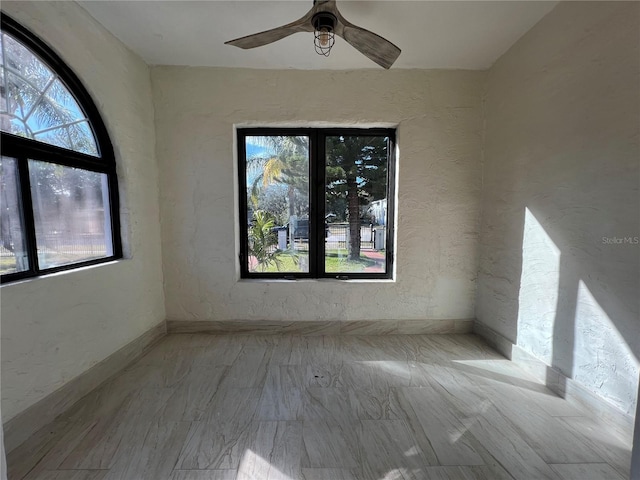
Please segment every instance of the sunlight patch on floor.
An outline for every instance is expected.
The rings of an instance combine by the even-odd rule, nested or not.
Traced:
[[[296,480],[284,474],[266,460],[261,457],[248,448],[243,455],[238,469],[237,480]]]

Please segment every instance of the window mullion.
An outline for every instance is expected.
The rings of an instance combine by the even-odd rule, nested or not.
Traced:
[[[17,158],[20,193],[22,212],[21,211],[24,224],[24,233],[29,265],[29,272],[36,275],[39,271],[39,266],[36,237],[35,221],[34,217],[33,204],[31,192],[31,185],[28,164],[28,158],[24,157]]]
[[[33,132],[35,134],[40,134],[44,133],[61,128],[66,127],[67,127],[89,121],[85,118],[83,118],[71,122],[60,125],[58,125]]]
[[[71,167],[109,174],[115,173],[116,167],[114,162],[109,162],[99,158],[90,157],[77,152],[67,150],[47,144],[43,144],[31,139],[20,137],[3,132],[0,132],[2,139],[2,151],[4,155],[16,157],[25,155],[30,158]]]
[[[316,259],[317,264],[316,277],[324,277],[325,275],[325,172],[326,154],[325,149],[326,145],[326,134],[322,132],[318,132],[316,136],[316,147],[315,151],[316,155],[315,174],[316,195],[313,202],[317,205],[317,224],[318,226],[316,240]]]
[[[317,184],[316,180],[317,150],[317,133],[311,130],[308,135],[309,141],[309,229],[308,238],[309,252],[308,256],[309,266],[309,274],[313,277],[317,277],[317,234],[318,226],[316,201]]]
[[[117,175],[115,173],[107,176],[109,202],[110,206],[110,215],[109,217],[111,226],[112,254],[115,258],[121,258],[123,255],[123,250],[120,232],[121,227],[120,218],[119,192]]]
[[[248,233],[247,229],[249,224],[247,208],[247,192],[246,171],[247,167],[246,150],[246,131],[238,131],[238,160],[240,164],[238,170],[239,192],[240,226],[239,230],[240,234],[240,252],[239,256],[241,275],[242,278],[247,277],[249,273],[248,264]]]
[[[386,271],[388,275],[392,274],[395,261],[394,229],[395,223],[395,189],[396,177],[395,164],[396,166],[395,149],[396,143],[395,134],[390,134],[387,146],[388,157],[387,182],[387,200],[386,241],[385,245],[386,249]]]
[[[23,119],[24,124],[26,125],[29,119],[33,113],[37,108],[46,94],[46,93],[53,83],[57,78],[54,74],[48,83],[47,83],[45,87],[39,95],[37,100],[33,104],[31,109]]]

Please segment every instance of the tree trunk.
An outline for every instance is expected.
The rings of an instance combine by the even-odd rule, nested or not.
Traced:
[[[357,180],[354,176],[353,178],[347,178],[347,197],[348,205],[349,227],[348,261],[360,260],[361,235],[360,237],[360,215]]]
[[[292,185],[288,185],[288,195],[289,211],[289,215],[290,217],[294,215],[295,215],[295,187]]]
[[[294,230],[297,226],[297,218],[296,221],[296,225],[292,225],[291,219],[295,214],[295,190],[293,186],[289,184],[288,189],[289,218],[287,221],[289,226],[289,248],[295,251],[295,239]]]

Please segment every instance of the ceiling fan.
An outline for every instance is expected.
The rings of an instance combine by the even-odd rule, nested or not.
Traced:
[[[235,39],[224,43],[245,49],[249,49],[269,44],[299,32],[315,32],[314,42],[317,52],[327,57],[335,40],[334,34],[341,37],[363,54],[385,69],[389,69],[401,53],[400,48],[382,37],[374,33],[350,23],[340,13],[336,5],[336,0],[315,0],[312,9],[301,18],[291,23],[269,30]]]

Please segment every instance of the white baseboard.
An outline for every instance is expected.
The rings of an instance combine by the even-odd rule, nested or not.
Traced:
[[[51,422],[58,416],[63,413],[79,400],[147,352],[159,339],[166,335],[166,323],[163,321],[92,367],[6,422],[3,426],[5,447],[7,454],[21,444],[34,433]]]
[[[473,332],[485,339],[489,345],[540,380],[552,391],[562,398],[583,406],[601,420],[614,427],[626,438],[633,439],[634,418],[580,384],[526,351],[507,338],[478,321],[476,321]]]
[[[167,325],[168,333],[198,333],[221,334],[247,333],[254,334],[285,334],[308,335],[383,335],[406,334],[438,334],[471,333],[473,328],[474,319],[438,319],[434,320],[424,319],[412,320],[363,320],[341,321],[281,321],[259,320],[194,321],[168,320]]]

